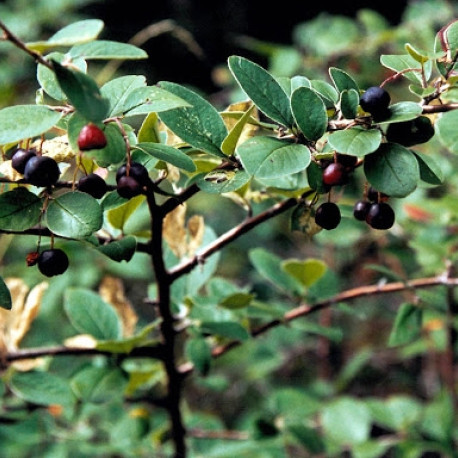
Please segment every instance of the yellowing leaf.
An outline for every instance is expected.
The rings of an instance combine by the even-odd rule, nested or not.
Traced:
[[[56,160],[56,162],[68,162],[75,157],[75,152],[71,148],[68,139],[67,135],[60,136],[45,140],[43,142],[39,141],[34,142],[33,146],[38,149],[41,149],[43,155],[49,156]]]
[[[183,257],[186,253],[187,249],[186,232],[184,224],[185,223],[186,205],[182,204],[177,207],[165,217],[163,227],[163,235],[164,239],[168,244],[173,253],[179,258]]]
[[[103,300],[114,307],[121,320],[123,329],[123,337],[129,337],[133,335],[138,321],[138,317],[130,302],[125,295],[124,287],[122,281],[118,278],[109,276],[105,276],[99,286],[99,293]]]
[[[68,348],[79,348],[92,349],[96,348],[97,344],[97,340],[92,336],[88,334],[80,334],[66,339],[64,342],[64,346]]]
[[[189,234],[189,239],[188,243],[187,252],[188,256],[193,256],[198,248],[201,246],[205,230],[205,226],[203,217],[199,215],[193,215],[188,221],[187,225]]]
[[[284,260],[282,264],[282,269],[300,282],[304,287],[309,287],[323,276],[326,271],[327,267],[323,261],[316,259],[307,259],[303,261],[294,259]]]

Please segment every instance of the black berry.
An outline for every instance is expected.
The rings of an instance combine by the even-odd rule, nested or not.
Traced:
[[[67,255],[63,250],[54,248],[52,249],[45,250],[39,254],[37,262],[38,268],[43,275],[50,277],[62,274],[66,271],[69,265],[69,261]]]
[[[53,185],[58,181],[60,174],[60,170],[56,161],[52,158],[48,156],[33,156],[27,162],[24,171],[24,177],[27,182],[38,187],[45,187]]]
[[[121,197],[129,199],[139,195],[143,193],[143,187],[137,180],[137,179],[132,176],[125,176],[120,177],[117,181],[117,192]]]
[[[354,218],[361,221],[365,221],[372,204],[370,202],[363,200],[359,200],[361,201],[357,201],[354,205],[353,212]]]
[[[391,99],[390,95],[386,90],[379,86],[374,86],[367,89],[360,97],[360,105],[363,110],[370,113],[373,116],[374,120],[381,120],[386,119],[389,115],[389,109],[388,109]]]
[[[407,147],[413,146],[419,144],[425,143],[433,137],[435,133],[434,127],[430,119],[426,116],[420,116],[420,117],[407,121],[389,124],[386,133],[386,140],[390,142],[395,142]]]
[[[324,229],[329,230],[336,228],[339,224],[341,220],[341,213],[339,207],[333,202],[324,202],[316,209],[315,216],[315,221],[318,225]]]
[[[338,162],[333,162],[328,165],[324,170],[322,176],[323,184],[327,186],[334,186],[341,185],[345,184],[348,180],[348,175],[346,167],[342,164]]]
[[[100,149],[104,148],[107,144],[107,140],[104,131],[99,127],[93,123],[89,123],[82,128],[78,136],[77,142],[78,146],[81,151],[85,151],[95,149]]]
[[[25,167],[28,160],[35,156],[36,156],[36,151],[34,148],[26,149],[18,148],[13,154],[11,158],[12,162],[12,166],[18,173],[24,174]]]
[[[116,177],[117,184],[121,178],[127,175],[134,178],[141,186],[146,186],[149,180],[149,176],[148,171],[144,165],[137,162],[131,162],[129,167],[129,164],[124,164],[117,170]]]
[[[92,173],[88,175],[81,178],[78,182],[77,186],[77,190],[84,192],[92,196],[97,199],[102,198],[106,193],[108,189],[107,183],[105,181],[101,176],[95,173]]]
[[[369,201],[374,202],[380,202],[385,201],[389,199],[389,197],[386,193],[380,192],[374,188],[375,187],[370,186],[367,192],[367,197]]]
[[[372,204],[366,217],[366,221],[372,228],[384,230],[392,227],[395,221],[395,214],[393,209],[388,203],[384,202],[374,203]]]

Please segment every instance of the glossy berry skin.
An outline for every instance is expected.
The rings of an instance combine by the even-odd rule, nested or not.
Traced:
[[[430,119],[426,116],[420,116],[412,120],[389,124],[386,133],[386,141],[397,143],[407,147],[413,146],[419,144],[425,143],[433,137],[435,133],[434,127]]]
[[[92,173],[88,175],[81,178],[78,182],[76,189],[80,191],[88,194],[97,199],[101,198],[107,193],[108,187],[104,179],[99,175],[95,173]]]
[[[372,228],[377,229],[383,230],[390,229],[393,225],[395,221],[395,214],[393,209],[388,203],[384,202],[374,203],[372,204],[366,217],[366,221]]]
[[[337,162],[333,162],[326,167],[323,172],[322,179],[324,185],[329,186],[336,186],[345,184],[348,180],[348,176],[346,167],[342,164]]]
[[[116,182],[118,183],[121,178],[127,175],[136,179],[137,182],[142,186],[146,186],[149,180],[149,175],[146,167],[141,164],[137,162],[131,162],[129,168],[127,164],[123,164],[117,171],[116,176]]]
[[[37,262],[38,268],[42,274],[48,277],[51,277],[62,274],[66,271],[69,265],[69,261],[67,255],[63,250],[54,248],[52,249],[44,250],[39,256]]]
[[[389,93],[384,89],[379,86],[374,86],[367,89],[360,97],[360,105],[363,110],[370,113],[373,116],[374,120],[381,120],[387,118],[389,114],[388,108],[391,100]]]
[[[143,193],[143,187],[137,180],[137,179],[132,176],[126,176],[126,175],[119,178],[117,182],[117,191],[120,196],[127,199],[130,199]]]
[[[82,151],[86,151],[94,149],[100,149],[104,148],[107,144],[107,140],[104,131],[96,125],[92,123],[84,125],[79,134],[77,140],[78,148]]]
[[[385,201],[389,199],[389,196],[385,193],[380,192],[374,188],[375,187],[370,186],[367,192],[367,197],[369,201],[374,202],[380,202]]]
[[[30,149],[26,149],[18,148],[13,154],[11,158],[12,163],[11,164],[13,168],[19,173],[24,174],[25,166],[29,159],[36,156],[36,150],[32,148]]]
[[[316,209],[315,216],[315,223],[324,229],[328,230],[335,229],[339,224],[341,220],[341,215],[339,207],[333,202],[324,202]]]
[[[359,200],[361,201],[357,201],[354,205],[353,211],[353,215],[357,220],[361,221],[365,221],[372,204],[370,202],[363,200]]]
[[[53,158],[46,156],[35,156],[28,160],[25,166],[24,173],[24,177],[27,182],[38,187],[45,187],[54,185],[58,181],[60,174],[60,170],[58,164]]]

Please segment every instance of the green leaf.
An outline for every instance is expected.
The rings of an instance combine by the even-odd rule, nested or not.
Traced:
[[[422,65],[414,58],[408,54],[402,55],[383,55],[379,58],[382,65],[396,72],[402,72],[404,77],[416,83],[422,84]],[[429,60],[424,66],[426,81],[431,74],[432,64]]]
[[[426,63],[429,59],[426,54],[421,52],[414,47],[409,43],[405,43],[405,48],[409,55],[415,59],[415,60],[421,64],[422,64]]]
[[[12,190],[0,194],[0,229],[5,230],[24,231],[36,225],[40,220],[43,203],[42,199],[29,191],[24,186],[20,186]]]
[[[146,59],[148,56],[145,51],[131,44],[107,40],[97,40],[76,45],[71,48],[68,54],[72,59],[80,57],[86,60],[92,60],[96,59],[109,60],[116,59],[127,60]]]
[[[360,98],[359,93],[354,89],[350,89],[342,91],[340,101],[340,108],[343,115],[346,119],[354,119],[357,115]]]
[[[97,231],[102,227],[103,219],[103,215],[101,207],[97,200],[88,194],[78,191],[73,191],[62,194],[51,200],[46,211],[46,222],[50,231],[57,235],[70,238],[78,239],[82,239],[92,234]]]
[[[45,405],[60,405],[67,406],[71,405],[75,402],[75,398],[68,382],[68,381],[48,371],[30,371],[28,372],[16,372],[12,377],[9,383],[10,388],[14,393],[18,397],[34,404]]]
[[[27,43],[27,47],[36,50],[42,51],[46,49],[58,47],[67,47],[93,40],[97,38],[104,26],[103,20],[95,19],[87,19],[70,24],[58,31],[46,41],[42,41],[30,43]]]
[[[274,178],[295,173],[306,169],[311,160],[311,155],[309,149],[304,145],[289,142],[270,137],[259,136],[250,138],[239,146],[236,151],[245,170],[249,174],[258,178]]]
[[[54,111],[44,106],[38,105],[16,105],[0,109],[0,144],[16,143],[24,139],[31,139],[44,133],[50,130],[58,123],[62,116],[58,111]]]
[[[107,212],[107,219],[110,224],[113,228],[123,230],[124,226],[129,218],[134,212],[145,200],[145,195],[139,195],[112,209]]]
[[[84,151],[85,157],[93,159],[96,164],[101,167],[108,167],[114,165],[119,165],[125,161],[126,155],[126,142],[117,123],[111,122],[112,123],[98,125],[104,132],[107,140],[107,144],[104,148]],[[67,125],[67,133],[70,145],[73,151],[78,152],[79,150],[77,142],[78,136],[81,129],[88,121],[79,113],[74,113],[70,118]]]
[[[304,287],[308,288],[317,281],[325,274],[327,267],[323,261],[316,259],[307,259],[303,261],[295,259],[289,259],[284,261],[283,261],[281,266],[283,270],[300,282]]]
[[[66,96],[62,90],[59,84],[54,71],[42,64],[37,65],[37,78],[39,83],[43,89],[48,95],[56,100],[61,101],[66,100]],[[47,60],[52,60],[61,63],[66,59],[66,55],[59,52],[54,52],[46,56]],[[72,65],[83,72],[87,72],[87,65],[85,59],[76,59],[72,61]]]
[[[242,89],[258,108],[267,116],[273,120],[287,127],[292,127],[294,124],[294,119],[291,110],[288,96],[281,86],[271,74],[259,65],[245,58],[238,56],[230,56],[228,60],[228,66],[234,77]]]
[[[100,89],[101,94],[103,98],[109,101],[108,117],[118,116],[123,114],[134,106],[138,105],[144,101],[143,98],[133,104],[131,103],[126,103],[126,101],[135,90],[139,88],[144,89],[146,86],[146,77],[139,75],[127,75],[115,78],[104,84]]]
[[[409,303],[405,303],[400,306],[397,314],[388,340],[388,344],[390,347],[404,345],[413,341],[421,336],[422,320],[423,313],[421,308],[415,305]]]
[[[341,397],[333,401],[323,407],[321,415],[322,427],[327,438],[337,444],[345,445],[362,443],[369,439],[371,424],[371,416],[370,411],[363,402],[353,398],[347,397]]]
[[[125,113],[126,116],[132,116],[148,114],[156,111],[157,113],[184,107],[191,107],[191,104],[180,97],[168,91],[156,86],[148,86],[146,87],[138,88],[131,92],[127,98],[125,105],[130,108]]]
[[[443,172],[439,165],[431,156],[424,153],[413,151],[413,152],[416,157],[419,164],[420,175],[420,179],[425,182],[432,185],[439,185],[443,183],[444,177]]]
[[[398,144],[392,143],[382,143],[377,151],[366,156],[364,163],[364,171],[368,180],[375,189],[388,195],[395,197],[404,197],[410,194],[416,189],[420,176],[418,161],[412,152]]]
[[[323,439],[320,434],[317,430],[306,426],[300,423],[295,424],[291,424],[286,426],[286,430],[298,441],[300,445],[306,449],[311,455],[310,456],[323,454],[325,451],[325,444]]]
[[[441,114],[440,116],[435,124],[437,134],[439,139],[443,146],[453,153],[458,153],[458,131],[456,127],[458,123],[458,110],[454,110]]]
[[[164,81],[159,84],[161,88],[174,94],[189,103],[191,107],[182,107],[162,112],[159,116],[167,127],[184,141],[188,143],[196,149],[200,149],[212,155],[220,157],[227,157],[221,150],[221,146],[227,134],[227,129],[221,116],[215,108],[207,101],[195,92],[178,84]]]
[[[240,323],[231,321],[203,321],[200,326],[202,331],[203,332],[212,334],[230,339],[241,341],[247,340],[250,336],[249,332]]]
[[[116,240],[109,243],[101,246],[96,249],[100,252],[111,259],[117,262],[126,261],[126,262],[130,261],[135,253],[137,244],[136,238],[133,236],[126,236],[119,240]]]
[[[238,171],[217,171],[208,173],[203,173],[195,182],[202,191],[212,194],[222,194],[236,191],[246,185],[251,180],[251,176],[243,170]]]
[[[0,276],[0,307],[7,310],[11,310],[12,306],[12,300],[10,291],[4,281]]]
[[[326,132],[328,120],[326,107],[322,99],[317,92],[306,87],[300,87],[291,94],[291,107],[296,122],[302,132],[307,139],[311,141],[317,141]]]
[[[109,101],[102,96],[98,86],[94,79],[81,71],[66,67],[55,61],[52,62],[57,79],[62,90],[68,98],[69,101],[79,113],[89,121],[97,122],[101,121],[107,116],[109,107]]]
[[[338,152],[343,154],[347,154],[359,157],[363,157],[368,154],[373,153],[381,145],[382,135],[379,129],[365,129],[359,126],[333,132],[329,135],[328,140],[329,145]]]
[[[191,338],[186,342],[186,347],[185,351],[187,356],[194,366],[198,373],[202,375],[207,375],[210,369],[212,355],[210,346],[204,337],[200,336],[195,337]]]
[[[311,80],[311,88],[315,90],[319,94],[321,95],[324,101],[327,108],[333,108],[335,104],[339,102],[339,94],[333,85],[327,82],[322,80]]]
[[[121,338],[122,329],[121,322],[114,308],[101,299],[99,295],[93,291],[82,288],[71,287],[65,292],[64,301],[64,309],[71,323],[76,330],[83,334],[89,334],[98,340],[102,340],[117,339]]]
[[[197,169],[192,159],[182,151],[171,146],[158,143],[145,142],[136,144],[134,147],[139,149],[151,156],[155,158],[168,163],[178,168],[192,173]]]
[[[281,290],[291,294],[296,294],[301,292],[301,286],[297,281],[283,270],[281,268],[282,261],[281,258],[262,248],[256,248],[249,251],[249,259],[259,274]]]
[[[334,67],[329,67],[329,74],[338,92],[341,92],[350,90],[354,90],[359,94],[359,87],[355,80],[346,72],[344,70]]]
[[[127,384],[127,378],[120,369],[108,367],[84,366],[72,379],[70,383],[73,390],[78,398],[86,402],[94,403],[98,404],[108,402],[116,398]]]
[[[234,310],[244,308],[250,305],[250,304],[254,298],[253,294],[242,292],[237,292],[232,294],[231,294],[220,301],[218,305],[222,307],[230,310]]]
[[[422,106],[415,102],[408,102],[400,102],[390,105],[389,110],[390,114],[388,118],[381,121],[377,121],[378,124],[382,124],[395,123],[399,122],[408,121],[416,118],[421,115],[422,111]]]

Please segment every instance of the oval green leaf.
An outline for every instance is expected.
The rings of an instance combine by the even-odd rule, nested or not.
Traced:
[[[180,169],[190,172],[195,172],[196,167],[192,159],[182,151],[171,146],[158,143],[148,142],[141,143],[138,143],[135,147],[155,158],[168,163]]]
[[[107,244],[101,246],[96,249],[100,252],[111,259],[117,262],[126,261],[126,262],[130,261],[135,253],[137,244],[136,238],[133,236],[126,236],[119,240],[116,240]]]
[[[24,187],[21,186],[9,191],[0,194],[0,229],[10,231],[24,231],[34,226],[39,223],[42,209],[42,199],[29,191]]]
[[[294,124],[294,119],[291,110],[288,96],[281,86],[271,74],[259,65],[245,58],[238,56],[230,56],[228,60],[228,66],[234,77],[244,92],[263,113],[273,120],[287,127],[292,127]]]
[[[57,235],[75,239],[82,239],[92,234],[101,228],[103,221],[103,215],[101,207],[97,200],[88,194],[78,191],[73,191],[60,195],[51,201],[46,211],[46,222],[50,231]]]
[[[330,77],[334,84],[338,92],[341,92],[352,89],[359,93],[359,87],[355,80],[347,73],[341,69],[334,67],[329,67],[329,73]]]
[[[98,340],[103,340],[118,339],[122,337],[122,327],[121,322],[114,308],[110,305],[101,299],[99,295],[93,291],[82,288],[71,288],[66,291],[64,298],[64,310],[72,325],[79,333],[91,335]]]
[[[97,40],[76,45],[70,49],[69,54],[71,58],[83,58],[87,60],[101,59],[106,60],[116,59],[129,60],[144,59],[148,57],[147,53],[140,48],[131,44],[107,40]]]
[[[328,140],[329,145],[339,153],[351,155],[359,157],[363,157],[377,150],[381,143],[382,137],[380,130],[376,129],[365,129],[361,127],[353,127],[348,129],[336,131],[329,135]]]
[[[404,197],[410,194],[416,189],[420,176],[418,161],[413,153],[406,148],[398,144],[392,143],[382,143],[377,151],[365,157],[364,166],[364,171],[367,179],[374,188],[381,192],[394,197]]]
[[[286,142],[272,137],[253,137],[241,144],[236,151],[244,168],[248,174],[260,178],[274,178],[298,172],[307,168],[311,160],[310,150],[304,145]]]
[[[40,105],[16,105],[0,109],[0,144],[18,143],[21,140],[36,137],[50,130],[58,123],[63,114]]]
[[[31,371],[27,372],[16,372],[12,377],[10,381],[10,388],[18,397],[34,404],[45,405],[49,405],[53,404],[60,405],[71,405],[75,402],[75,398],[68,381],[48,371]]]
[[[178,84],[164,81],[160,83],[160,87],[183,99],[190,104],[190,107],[182,107],[162,112],[161,111],[160,118],[168,128],[184,141],[197,149],[200,149],[212,155],[220,157],[227,157],[221,150],[221,146],[227,134],[227,129],[221,116],[215,108],[207,101],[195,92]]]
[[[340,99],[340,109],[343,115],[347,119],[351,119],[356,118],[360,99],[359,91],[358,93],[355,89],[350,89],[342,91]]]
[[[390,114],[388,118],[382,121],[377,121],[378,124],[382,124],[395,123],[404,121],[408,121],[416,118],[422,114],[422,106],[415,102],[400,102],[389,106],[389,110]]]
[[[435,125],[438,137],[443,146],[453,153],[458,153],[458,130],[456,127],[458,124],[458,110],[454,110],[446,113],[441,114],[437,121]]]
[[[212,194],[222,194],[235,191],[241,188],[251,180],[251,176],[243,170],[239,171],[227,171],[203,173],[195,182],[202,191]]]
[[[326,131],[328,122],[326,107],[322,99],[317,92],[312,89],[303,86],[295,90],[294,91],[291,96],[291,107],[296,122],[299,128],[307,139],[311,141],[316,141],[323,136]]]
[[[308,288],[321,278],[325,274],[327,267],[323,261],[316,259],[296,260],[298,259],[288,259],[283,262],[281,266],[283,270],[301,283],[304,287]]]
[[[433,185],[438,185],[442,184],[444,179],[444,175],[442,170],[435,160],[430,156],[426,154],[413,151],[418,161],[419,165],[420,175],[420,179],[426,183]]]

